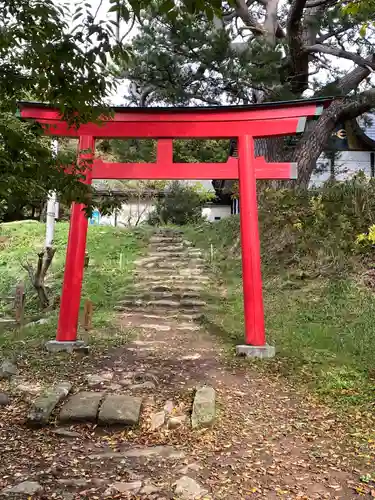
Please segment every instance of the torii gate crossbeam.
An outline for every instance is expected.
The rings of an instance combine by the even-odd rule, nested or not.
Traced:
[[[91,184],[93,179],[238,179],[240,188],[240,210],[245,336],[245,344],[237,347],[237,353],[250,356],[267,357],[274,355],[274,349],[266,344],[263,303],[256,184],[256,179],[292,179],[297,177],[297,165],[292,163],[267,163],[264,158],[254,156],[254,138],[288,135],[303,132],[307,118],[318,116],[330,101],[319,99],[236,107],[196,108],[113,108],[113,113],[103,118],[100,123],[87,123],[74,128],[64,121],[56,108],[44,104],[23,102],[19,104],[21,118],[36,120],[44,126],[46,135],[79,137],[79,163],[89,165],[84,172],[86,183]],[[52,342],[55,348],[69,350],[77,344],[77,331],[80,306],[88,221],[81,204],[74,203],[72,207],[59,319],[56,341]],[[238,158],[229,158],[226,163],[173,163],[173,138],[238,138]],[[95,140],[102,137],[111,138],[157,138],[157,158],[155,163],[109,163],[95,157]]]

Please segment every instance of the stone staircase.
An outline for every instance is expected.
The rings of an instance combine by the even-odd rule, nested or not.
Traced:
[[[200,298],[209,279],[204,273],[204,262],[201,251],[193,247],[191,243],[183,238],[182,232],[171,229],[161,229],[150,238],[149,254],[136,262],[135,278],[137,282],[133,292],[124,297],[116,306],[116,310],[123,312],[129,316],[142,313],[144,317],[163,318],[178,318],[190,321],[197,319],[202,315],[202,310],[206,306],[206,302]]]

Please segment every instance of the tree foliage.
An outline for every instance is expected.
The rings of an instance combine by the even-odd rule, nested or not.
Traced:
[[[111,0],[105,22],[99,14],[103,1],[98,1],[94,7],[89,0],[78,0],[72,9],[64,3],[51,0],[0,0],[0,196],[0,220],[20,217],[24,207],[46,197],[49,190],[55,190],[62,202],[68,203],[73,200],[89,202],[89,189],[80,182],[81,178],[79,166],[68,176],[63,173],[65,164],[72,164],[73,158],[61,153],[55,158],[52,154],[49,140],[43,138],[42,129],[34,124],[16,119],[18,100],[32,100],[48,102],[57,107],[65,118],[73,125],[95,119],[106,107],[106,99],[114,89],[115,79],[110,70],[109,62],[126,65],[129,60],[129,49],[125,46],[126,36],[136,20],[141,18],[143,9],[148,8],[151,0],[135,1]],[[159,4],[160,12],[169,17],[181,9],[191,13],[203,10],[209,17],[213,16],[219,6],[217,0],[209,2],[177,2],[166,0]]]
[[[336,123],[342,120],[351,119],[371,109],[375,103],[375,91],[372,86],[371,74],[375,67],[375,56],[373,50],[374,28],[370,23],[363,34],[363,23],[367,20],[364,9],[345,11],[340,0],[296,0],[286,3],[276,0],[235,0],[233,7],[222,1],[222,15],[211,20],[202,14],[192,15],[180,12],[172,19],[151,8],[145,14],[138,34],[133,41],[134,56],[129,66],[119,68],[119,74],[131,80],[128,96],[134,104],[151,105],[159,104],[192,105],[248,104],[313,96],[336,96],[340,98],[325,111],[318,122],[311,124],[293,152],[286,152],[290,159],[300,161],[300,184],[306,185],[311,175],[316,159],[324,148]],[[276,145],[270,141],[258,141],[257,152],[272,159],[285,157],[285,142],[276,140]]]
[[[173,141],[173,158],[174,162],[183,163],[210,162],[226,162],[229,149],[229,140],[211,140],[189,139],[187,140],[177,140]],[[104,155],[108,160],[124,162],[155,162],[157,145],[155,139],[131,139],[125,140],[117,139],[100,141],[97,148],[100,155]]]
[[[177,181],[173,181],[165,191],[165,196],[158,199],[155,207],[155,211],[149,217],[149,223],[154,225],[163,224],[161,225],[169,224],[184,225],[192,223],[196,223],[202,219],[202,206],[208,201],[215,197],[212,193],[208,191],[200,184],[190,185]]]

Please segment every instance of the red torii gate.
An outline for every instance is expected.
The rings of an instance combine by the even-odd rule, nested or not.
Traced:
[[[304,131],[307,118],[320,115],[328,100],[317,99],[235,107],[167,108],[130,108],[122,107],[112,108],[112,116],[106,117],[99,123],[82,124],[79,128],[71,127],[63,120],[57,109],[44,104],[24,102],[19,104],[21,118],[36,120],[44,126],[46,135],[56,136],[79,137],[79,160],[90,160],[91,166],[85,172],[87,185],[94,179],[163,179],[168,180],[239,179],[240,193],[240,211],[245,329],[245,345],[237,347],[237,353],[251,356],[268,357],[274,355],[274,348],[267,345],[265,336],[256,186],[256,179],[293,179],[297,177],[297,165],[292,163],[267,163],[263,157],[254,157],[254,138],[290,135]],[[58,350],[70,350],[81,343],[77,339],[77,330],[80,305],[88,222],[81,204],[73,203],[72,207],[63,286],[56,340],[49,343],[51,348]],[[173,163],[173,138],[238,138],[238,158],[231,158],[225,163]],[[106,162],[95,158],[95,138],[157,138],[157,159],[155,163],[130,163]]]

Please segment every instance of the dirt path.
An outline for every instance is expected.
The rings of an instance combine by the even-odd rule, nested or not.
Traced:
[[[150,256],[139,263],[137,293],[121,302],[119,318],[124,326],[138,332],[132,344],[110,350],[97,367],[97,374],[112,373],[111,380],[100,384],[96,389],[143,395],[141,425],[135,429],[104,429],[91,424],[81,424],[60,430],[64,435],[55,435],[52,429],[31,430],[25,427],[18,410],[14,407],[13,427],[0,423],[1,475],[3,487],[22,481],[35,481],[44,489],[34,497],[71,500],[86,498],[94,499],[113,498],[154,499],[190,498],[223,499],[340,499],[371,498],[371,490],[360,484],[354,452],[346,443],[344,427],[329,410],[312,404],[281,380],[268,378],[241,362],[237,366],[228,364],[220,343],[191,320],[201,312],[205,271],[198,252],[183,244],[181,235],[162,234],[156,237],[150,249]],[[189,415],[195,388],[204,384],[214,386],[217,397],[217,421],[212,429],[192,430],[189,424]],[[170,430],[165,424],[156,430],[151,429],[154,416],[167,406],[173,415],[188,417],[179,427]],[[174,485],[180,478],[192,491],[179,496]],[[139,378],[140,387],[123,385],[123,380],[134,375]]]

